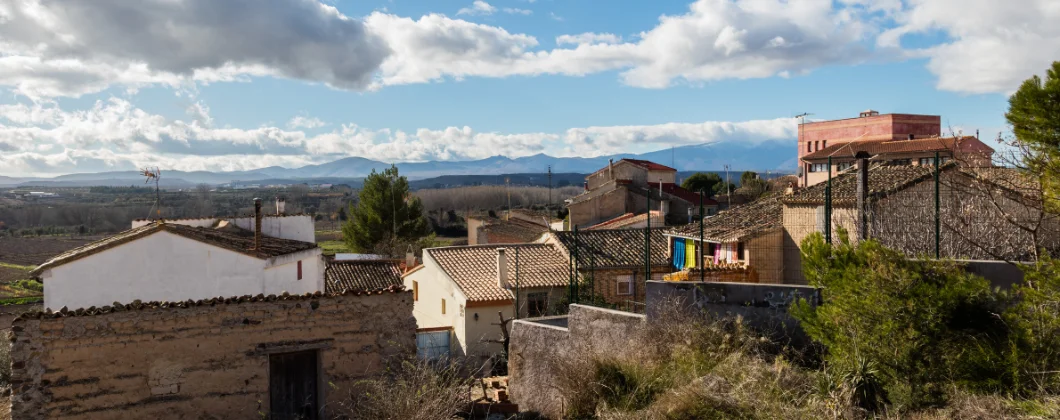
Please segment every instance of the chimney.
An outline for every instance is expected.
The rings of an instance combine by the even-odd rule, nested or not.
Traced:
[[[867,152],[861,151],[854,156],[857,160],[856,167],[857,178],[856,193],[858,222],[857,226],[859,239],[863,240],[868,238],[868,228],[867,224],[868,220],[867,213],[868,189],[868,182],[869,156]]]
[[[613,158],[609,159],[609,164],[608,168],[609,172],[609,180],[613,180],[614,179],[613,170]]]
[[[406,253],[405,259],[405,263],[408,270],[409,269],[413,268],[416,264],[416,260],[415,255],[410,248]]]
[[[497,248],[497,278],[498,286],[502,289],[508,289],[508,271],[506,253],[506,248]]]
[[[914,134],[909,134],[908,136],[908,140],[914,140]]]
[[[276,197],[276,213],[277,215],[281,215],[285,214],[285,198],[281,197]]]
[[[253,249],[257,250],[260,249],[262,236],[261,234],[262,220],[262,201],[259,197],[254,199],[255,215],[254,242]]]

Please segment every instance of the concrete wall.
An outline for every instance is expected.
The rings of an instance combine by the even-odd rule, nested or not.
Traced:
[[[566,328],[558,326],[563,324],[557,318],[547,318],[535,323],[535,319],[513,321],[509,349],[509,389],[511,400],[519,405],[521,410],[538,412],[550,418],[562,418],[567,404],[566,396],[558,391],[564,362],[577,357],[621,358],[628,356],[630,346],[644,331],[645,316],[580,305],[570,305]]]
[[[568,206],[570,220],[573,225],[581,228],[597,224],[629,212],[636,212],[634,208],[628,207],[627,202],[630,195],[624,187],[616,185],[614,189],[610,189],[585,201],[572,204]],[[643,209],[644,203],[639,206]]]
[[[319,248],[265,260],[209,245],[163,231],[47,270],[42,273],[46,308],[59,309],[65,306],[70,309],[106,306],[115,302],[128,303],[135,301],[177,301],[231,296],[290,293],[295,294],[311,293],[324,290],[323,265]],[[297,261],[303,261],[303,280],[297,280]]]
[[[64,317],[20,318],[14,322],[12,345],[12,417],[20,419],[66,418],[79,419],[148,418],[259,418],[269,411],[269,354],[308,350],[318,350],[320,384],[325,410],[342,402],[354,381],[382,372],[387,361],[414,355],[415,341],[411,296],[407,291],[372,295],[273,298],[226,304],[202,302],[184,308],[149,305],[141,309],[123,307],[120,311]]]
[[[606,166],[602,171],[586,176],[587,186],[589,190],[593,190],[613,180],[631,180],[637,185],[644,185],[648,180],[648,172],[646,169],[629,162],[621,161],[614,163],[611,173]]]
[[[820,289],[807,286],[740,283],[662,282],[651,281],[647,285],[646,307],[648,319],[656,317],[670,305],[677,305],[688,310],[706,313],[721,317],[741,316],[748,325],[778,340],[790,340],[791,344],[800,345],[810,342],[808,338],[788,312],[788,308],[799,299],[805,299],[813,305],[821,304]]]

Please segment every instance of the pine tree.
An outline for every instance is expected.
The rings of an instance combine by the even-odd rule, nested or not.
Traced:
[[[349,248],[356,252],[365,253],[371,252],[397,255],[403,246],[414,243],[431,234],[431,227],[423,212],[423,207],[419,198],[409,195],[409,185],[407,179],[399,175],[396,165],[379,173],[373,171],[365,180],[356,205],[351,204],[348,210],[348,219],[342,227],[344,240]]]
[[[1060,196],[1060,62],[1054,62],[1043,80],[1036,75],[1023,82],[1020,87],[1009,99],[1009,110],[1005,116],[1012,127],[1016,140],[1016,144],[1022,152],[1020,158],[1027,173],[1037,175],[1041,181],[1047,200],[1047,204],[1053,207]]]

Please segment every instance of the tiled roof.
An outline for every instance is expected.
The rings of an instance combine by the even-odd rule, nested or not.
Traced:
[[[354,290],[358,291],[379,289],[403,284],[402,278],[401,261],[391,260],[350,260],[346,261],[329,261],[325,270],[325,291],[329,293],[340,292],[344,290]]]
[[[753,202],[731,208],[706,218],[703,222],[703,236],[706,241],[722,243],[735,241],[782,227],[783,221],[783,208],[777,196],[773,195],[761,198]],[[666,234],[695,239],[700,238],[700,223],[697,222],[670,230]]]
[[[403,285],[399,285],[368,291],[361,291],[347,290],[336,293],[324,293],[318,292],[296,295],[292,295],[285,292],[279,295],[265,295],[261,294],[254,296],[248,295],[233,297],[219,297],[207,299],[172,302],[161,302],[157,301],[145,302],[136,301],[126,304],[115,302],[110,306],[82,308],[75,310],[69,310],[65,307],[58,310],[32,311],[23,313],[12,322],[13,326],[18,326],[23,320],[47,318],[57,318],[79,316],[92,316],[125,311],[163,309],[192,308],[202,306],[208,306],[263,302],[286,301],[300,301],[341,296],[361,296],[380,295],[384,293],[396,293],[407,292]]]
[[[164,231],[197,241],[261,259],[265,259],[316,248],[317,244],[287,239],[276,238],[263,235],[260,249],[253,249],[254,241],[254,233],[229,224],[216,228],[193,227],[184,225],[160,222],[157,222],[124,231],[115,235],[71,250],[59,255],[44,263],[30,273],[35,276],[39,275],[43,270],[61,265],[92,255],[159,232]]]
[[[585,267],[594,266],[600,268],[618,268],[643,267],[644,263],[644,256],[645,234],[644,229],[614,229],[610,230],[587,230],[579,231],[575,241],[575,233],[571,231],[553,232],[555,241],[566,255],[574,252],[575,245],[577,245],[578,261],[580,266]],[[652,265],[668,265],[668,245],[662,228],[652,228],[651,233],[651,259]]]
[[[618,229],[623,228],[627,226],[645,222],[648,217],[648,213],[635,214],[633,213],[625,213],[625,214],[592,226],[585,228],[585,230]],[[653,221],[661,221],[659,211],[655,210],[650,212]]]
[[[459,287],[470,301],[491,301],[512,299],[511,291],[500,288],[497,281],[497,248],[505,248],[508,267],[508,283],[514,286],[516,281],[516,252],[518,248],[518,270],[520,287],[563,287],[568,285],[569,279],[568,260],[551,244],[530,244],[496,245],[492,245],[431,248],[425,251]]]
[[[170,218],[164,219],[165,221],[176,222],[184,221],[205,220],[211,219],[216,221],[228,219],[239,218],[255,217],[255,214],[245,214],[240,216],[220,217],[198,217],[176,218]],[[291,217],[298,217],[311,216],[309,213],[289,213],[279,214],[271,213],[269,214],[262,214],[262,218]],[[157,219],[149,218],[138,218],[133,221],[151,221]]]
[[[511,238],[515,238],[520,242],[533,242],[540,238],[545,233],[549,231],[548,227],[538,224],[516,218],[505,220],[497,218],[480,219],[484,222],[483,229],[486,233],[500,235]]]
[[[932,178],[934,169],[930,166],[896,165],[885,165],[877,164],[870,167],[868,175],[869,198],[878,198],[901,190],[918,182]],[[832,205],[849,206],[857,203],[857,176],[856,171],[848,171],[840,174],[832,178]],[[783,199],[784,204],[801,205],[820,205],[824,203],[827,182],[820,182]],[[955,163],[951,162],[939,167],[943,172],[957,167]]]
[[[676,169],[663,165],[653,162],[645,160],[634,159],[630,159],[626,158],[619,161],[626,161],[634,164],[641,167],[654,171],[671,171],[676,172]]]
[[[801,159],[808,160],[825,159],[829,157],[853,158],[861,150],[871,155],[942,151],[993,152],[991,148],[973,136],[966,136],[959,138],[927,138],[908,140],[890,140],[856,141],[834,144],[806,155]]]

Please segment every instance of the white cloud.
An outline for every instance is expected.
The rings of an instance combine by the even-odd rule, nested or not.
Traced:
[[[997,92],[1010,94],[1024,80],[1035,74],[1042,74],[1060,54],[1060,2],[1053,0],[1027,0],[1016,3],[991,0],[913,0],[907,8],[895,14],[898,26],[883,33],[878,39],[879,44],[886,47],[898,47],[905,36],[917,34],[935,35],[941,34],[950,39],[938,45],[906,51],[912,56],[929,57],[927,68],[938,77],[938,89],[975,93]]]
[[[599,44],[597,43],[610,44],[616,44],[622,41],[622,37],[609,33],[586,33],[572,35],[566,34],[556,37],[556,45],[564,45]]]
[[[480,0],[475,0],[470,7],[462,8],[458,10],[457,15],[490,15],[498,11],[495,7],[484,1]]]
[[[295,116],[286,124],[289,129],[297,129],[301,128],[312,129],[323,127],[329,124],[315,117]]]
[[[423,128],[410,132],[385,129],[371,129],[349,124],[318,134],[309,134],[304,131],[267,126],[248,129],[215,126],[204,103],[196,103],[188,108],[189,120],[170,119],[146,112],[124,99],[112,98],[82,110],[64,110],[54,103],[0,105],[0,175],[26,176],[93,171],[128,170],[147,165],[183,170],[243,170],[275,165],[293,167],[325,162],[349,156],[358,156],[388,162],[480,159],[499,154],[514,157],[545,153],[561,156],[592,156],[710,142],[732,141],[756,143],[771,140],[789,141],[795,137],[797,127],[791,118],[738,122],[673,123],[668,124],[572,128],[560,133],[535,132],[525,133],[478,132],[469,127]]]
[[[505,13],[512,14],[520,14],[526,16],[533,14],[532,10],[527,9],[515,8],[514,8],[507,7],[502,9]]]

